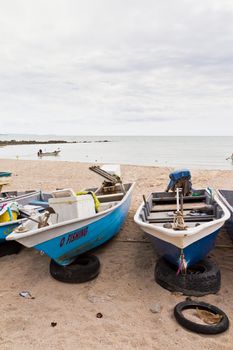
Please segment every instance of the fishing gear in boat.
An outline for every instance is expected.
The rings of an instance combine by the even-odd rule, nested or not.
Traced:
[[[120,176],[120,170],[118,167],[114,166],[107,166],[103,167],[97,166],[93,166],[89,167],[89,169],[94,172],[107,179],[103,182],[102,187],[103,192],[113,193],[117,191],[119,187],[119,184],[122,190],[124,194],[125,193],[124,184],[123,186],[122,180]]]
[[[176,188],[177,209],[177,210],[174,217],[173,225],[173,229],[176,230],[186,230],[187,228],[184,221],[183,203],[183,198],[182,189],[180,188]],[[180,198],[179,196],[179,192],[181,192]],[[179,201],[179,197],[180,199],[180,204]]]

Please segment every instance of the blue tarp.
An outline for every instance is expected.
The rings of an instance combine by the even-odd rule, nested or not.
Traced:
[[[182,170],[177,170],[171,173],[170,172],[169,178],[170,176],[170,182],[169,182],[167,190],[171,189],[178,180],[186,178],[188,180],[192,179],[191,178],[191,174],[189,170],[187,169],[180,169]]]

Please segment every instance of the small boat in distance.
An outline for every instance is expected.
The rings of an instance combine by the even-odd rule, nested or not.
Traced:
[[[60,149],[50,152],[44,152],[40,149],[37,154],[39,156],[37,157],[50,156],[58,156],[61,151]]]
[[[215,194],[209,189],[188,190],[189,186],[186,184],[182,189],[187,188],[185,195],[179,192],[179,188],[175,188],[177,184],[180,188],[183,181],[187,176],[191,177],[189,171],[180,171],[170,174],[171,181],[174,192],[154,192],[149,195],[139,207],[134,217],[135,222],[139,225],[142,230],[147,233],[149,238],[158,254],[177,267],[178,271],[182,271],[198,262],[204,258],[214,246],[215,240],[220,229],[229,218],[230,214],[228,210]]]
[[[233,154],[232,152],[231,156],[227,157],[226,160],[231,160],[233,163]]]

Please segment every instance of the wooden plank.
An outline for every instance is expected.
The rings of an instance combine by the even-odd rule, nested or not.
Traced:
[[[176,204],[157,204],[152,207],[151,212],[168,211],[172,211],[176,210]],[[183,205],[183,209],[185,210],[189,210],[196,209],[194,210],[201,209],[207,207],[206,203],[203,200],[202,202],[192,203],[184,203]]]
[[[202,216],[188,217],[185,218],[185,223],[190,222],[205,222],[212,221],[214,218],[213,214],[205,217]],[[173,218],[165,218],[161,219],[162,218],[158,219],[149,219],[148,222],[151,223],[173,223]]]
[[[169,203],[176,202],[176,196],[172,197],[155,197],[152,199],[153,203],[158,203],[167,202]],[[184,203],[187,202],[195,202],[199,201],[204,200],[206,199],[206,195],[202,195],[198,196],[185,196],[183,197]]]
[[[152,212],[154,213],[150,213],[150,214],[147,218],[148,220],[155,219],[173,219],[174,217],[174,215],[168,215],[167,212]],[[186,211],[184,211],[184,220],[191,218],[213,218],[214,216],[213,214],[209,214],[201,215],[202,214],[196,215],[190,215],[190,211],[188,210]]]
[[[107,194],[103,195],[99,195],[97,196],[98,200],[102,203],[113,201],[118,201],[123,200],[121,199],[125,196],[124,195],[121,191],[121,193]]]

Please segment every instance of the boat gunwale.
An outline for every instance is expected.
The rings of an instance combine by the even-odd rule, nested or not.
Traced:
[[[16,198],[16,199],[11,198],[4,201],[0,201],[0,206],[2,203],[13,202],[17,202],[17,199],[24,199],[28,197],[30,198],[32,196],[38,195],[42,193],[44,193],[40,190],[35,190],[35,192],[30,192],[32,193],[25,194]],[[21,224],[25,221],[29,219],[25,218],[20,218],[20,219],[9,221],[4,222],[0,223],[0,228],[1,228],[5,226],[13,225],[17,224]]]
[[[135,181],[131,183],[126,183],[123,185],[130,184],[130,188],[129,189],[124,196],[119,202],[118,204],[110,208],[98,213],[94,214],[94,215],[82,218],[77,218],[69,220],[64,221],[59,223],[48,226],[43,227],[39,229],[34,230],[30,230],[26,232],[20,233],[11,232],[6,238],[8,240],[17,240],[23,238],[29,237],[37,234],[64,226],[82,222],[83,221],[91,220],[103,216],[103,217],[112,212],[122,205],[128,198],[131,194],[135,185]]]
[[[219,198],[228,209],[229,210],[230,210],[232,214],[233,212],[233,207],[231,205],[222,194],[221,194],[219,189],[217,190],[216,191]],[[232,191],[233,194],[233,190],[228,190],[231,191]]]

